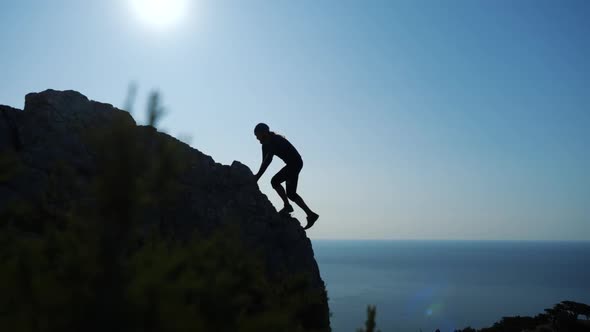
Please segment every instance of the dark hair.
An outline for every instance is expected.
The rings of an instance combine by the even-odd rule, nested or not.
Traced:
[[[257,124],[254,130],[254,133],[267,133],[271,135],[274,135],[279,136],[285,138],[285,136],[275,133],[277,132],[271,131],[270,132],[269,126],[264,123],[261,123]]]
[[[256,125],[254,131],[256,133],[260,132],[261,133],[266,133],[270,132],[269,126],[264,123],[260,123]]]

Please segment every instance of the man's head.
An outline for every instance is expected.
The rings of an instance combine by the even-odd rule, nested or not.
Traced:
[[[256,137],[260,142],[262,144],[267,140],[270,135],[270,131],[269,126],[263,123],[258,123],[260,124],[257,124],[254,130],[254,133]]]

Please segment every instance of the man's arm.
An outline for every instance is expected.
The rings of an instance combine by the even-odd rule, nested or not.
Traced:
[[[267,153],[263,155],[263,159],[262,163],[258,172],[255,176],[257,182],[259,179],[264,173],[270,164],[273,158],[273,156],[272,154],[267,152]]]

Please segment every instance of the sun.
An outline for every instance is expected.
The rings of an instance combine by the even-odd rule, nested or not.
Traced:
[[[181,23],[185,16],[189,8],[189,0],[129,0],[130,6],[135,15],[145,24],[155,28],[161,29],[168,28]]]

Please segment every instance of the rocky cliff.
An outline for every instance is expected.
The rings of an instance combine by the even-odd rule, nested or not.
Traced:
[[[311,243],[297,219],[280,217],[267,197],[261,193],[250,169],[236,160],[231,166],[218,164],[209,156],[150,126],[138,126],[130,114],[111,105],[92,101],[78,92],[49,90],[26,95],[24,111],[0,105],[0,166],[5,170],[0,169],[0,217],[5,225],[18,221],[11,208],[25,204],[36,211],[35,217],[17,226],[26,233],[42,232],[45,223],[50,222],[58,215],[74,210],[94,210],[100,203],[96,196],[96,177],[105,173],[100,161],[108,152],[101,157],[100,142],[111,140],[108,128],[119,127],[136,133],[137,141],[119,143],[141,145],[144,152],[156,154],[165,145],[175,150],[175,165],[168,165],[176,170],[165,182],[173,185],[172,194],[166,194],[165,204],[147,205],[141,212],[141,228],[146,229],[158,229],[162,234],[183,241],[190,241],[189,235],[197,231],[205,235],[230,225],[238,226],[240,236],[247,249],[261,253],[272,280],[279,280],[286,275],[308,275],[311,281],[307,287],[320,291],[323,297],[322,302],[301,315],[302,326],[310,330],[329,330],[329,312],[325,290],[314,255]],[[125,187],[125,174],[110,176],[119,184]],[[129,166],[132,171],[143,166],[138,164]],[[166,190],[155,185],[155,191]],[[6,165],[17,165],[14,170]]]

